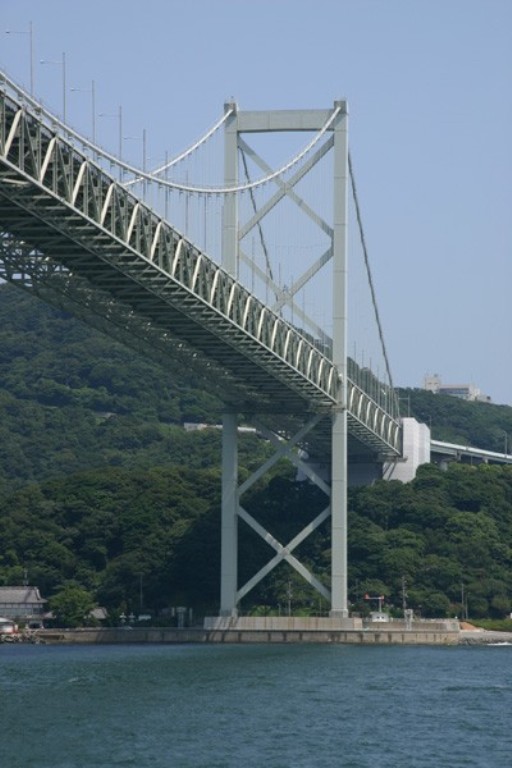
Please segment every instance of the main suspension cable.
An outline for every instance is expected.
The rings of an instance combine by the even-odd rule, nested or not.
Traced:
[[[249,181],[245,183],[230,187],[198,187],[155,178],[151,174],[138,173],[140,179],[146,179],[154,182],[159,185],[166,186],[185,192],[200,194],[229,194],[241,192],[253,189],[268,183],[277,177],[282,175],[299,162],[320,140],[327,131],[341,110],[341,106],[339,104],[333,112],[324,125],[307,145],[296,155],[284,165],[275,171],[266,176],[254,181]]]
[[[356,215],[363,252],[365,265],[367,274],[376,321],[390,387],[393,389],[393,382],[381,321],[376,298],[376,294],[370,267],[365,235],[363,227],[352,162],[350,151],[348,154],[348,165],[354,203],[355,205]]]
[[[191,146],[176,157],[168,161],[163,165],[150,172],[151,177],[156,176],[181,162],[193,153],[213,135],[223,124],[233,111],[233,108],[229,108],[224,114],[212,127],[208,132]],[[137,178],[129,181],[124,184],[125,187],[138,183],[143,177],[141,176]]]
[[[258,219],[257,227],[265,259],[266,268],[268,276],[273,284],[274,280],[273,273],[268,251],[261,223]],[[250,180],[246,156],[243,150],[240,149],[245,176],[248,181]],[[254,194],[253,189],[249,190],[252,207],[255,214],[257,213],[257,206]]]
[[[45,117],[52,125],[60,128],[70,137],[97,155],[136,177],[135,181],[125,182],[125,186],[131,185],[140,181],[152,182],[160,186],[184,192],[199,194],[230,194],[244,191],[261,186],[284,174],[301,160],[320,140],[333,123],[341,110],[341,105],[336,106],[324,125],[313,138],[301,151],[285,164],[275,171],[257,180],[229,187],[201,187],[159,178],[152,173],[142,171],[105,150],[69,126],[44,107],[22,88],[15,83],[2,72],[0,72],[0,84],[4,83],[41,115]],[[235,110],[232,106],[207,134],[204,140],[211,135]],[[182,155],[187,156],[199,146],[204,141],[200,140]],[[157,172],[162,172],[168,164],[167,163]]]
[[[144,172],[94,143],[88,138],[71,127],[47,109],[31,95],[9,78],[5,73],[0,71],[0,87],[3,83],[32,108],[36,111],[38,117],[46,118],[52,128],[58,127],[68,136],[95,155],[105,159],[113,165],[137,177],[137,178],[124,183],[126,187],[143,180],[156,182],[161,185],[181,190],[181,185],[168,181],[160,180],[153,175],[164,171],[168,168],[180,162],[187,157],[212,136],[234,111],[233,107],[227,109],[223,115],[206,134],[181,154],[169,161],[163,166],[150,173]]]

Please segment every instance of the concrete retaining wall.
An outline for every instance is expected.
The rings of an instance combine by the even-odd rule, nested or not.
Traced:
[[[288,616],[242,616],[238,617],[205,617],[203,627],[208,630],[225,630],[258,631],[262,630],[271,631],[323,631],[363,629],[363,623],[361,618],[302,617]]]
[[[417,645],[421,644],[438,645],[455,645],[459,643],[459,631],[430,631],[423,629],[413,630],[392,629],[388,628],[373,630],[368,629],[336,630],[259,630],[225,629],[211,630],[199,628],[184,629],[166,628],[92,628],[69,630],[40,630],[37,634],[42,642],[60,644],[124,644],[129,643],[140,644],[227,643],[306,643],[380,645]]]

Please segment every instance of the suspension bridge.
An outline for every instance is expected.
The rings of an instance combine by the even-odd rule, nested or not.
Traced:
[[[259,112],[240,110],[235,102],[226,104],[220,120],[194,146],[150,171],[129,163],[72,129],[5,75],[0,75],[0,278],[30,292],[169,367],[193,372],[224,404],[222,448],[222,531],[220,616],[236,619],[241,599],[284,560],[330,603],[332,621],[347,619],[347,488],[350,473],[356,482],[371,481],[401,457],[402,449],[401,423],[375,298],[348,143],[348,109],[344,100],[326,109]],[[289,542],[281,543],[242,507],[243,494],[283,457],[326,494],[326,508]],[[373,368],[371,352],[352,350],[349,327],[360,301],[350,299],[347,278],[351,231],[357,235],[369,308],[365,320],[372,325],[383,369]],[[273,457],[240,485],[237,461],[237,427],[241,417],[258,427],[276,448]],[[330,518],[332,547],[330,584],[326,584],[293,554],[301,542]],[[274,555],[245,585],[238,582],[238,525],[241,520],[266,541]],[[197,182],[185,168],[219,133],[223,140],[221,180]],[[264,156],[257,142],[277,136],[304,138],[313,136],[275,168]],[[295,234],[286,235],[287,220]]]

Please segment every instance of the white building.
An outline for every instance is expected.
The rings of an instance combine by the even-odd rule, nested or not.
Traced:
[[[436,374],[432,375],[426,375],[424,379],[424,389],[433,393],[447,395],[470,401],[490,402],[490,397],[482,394],[478,388],[471,384],[443,384],[439,375]]]

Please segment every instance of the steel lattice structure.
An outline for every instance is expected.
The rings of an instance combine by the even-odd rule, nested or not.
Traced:
[[[53,126],[46,117],[4,88],[0,88],[0,277],[30,291],[156,359],[160,364],[195,371],[223,400],[226,412],[224,427],[234,447],[235,413],[258,414],[263,423],[292,438],[291,446],[304,445],[327,463],[333,449],[332,428],[342,409],[348,430],[349,453],[383,462],[401,456],[401,425],[392,391],[376,398],[375,391],[385,392],[381,384],[364,389],[356,366],[350,359],[337,366],[325,345],[284,319],[241,284],[228,270],[217,264],[68,139],[62,125]],[[265,569],[228,599],[228,611],[235,611],[237,601],[281,559],[285,559],[328,599],[329,590],[294,558],[292,550],[332,513],[328,508],[286,547],[272,540],[276,555]],[[235,489],[234,449],[223,457],[223,493],[240,495],[244,488]],[[269,541],[268,534],[237,504],[229,513],[244,520]],[[308,466],[305,473],[329,495],[329,486]],[[233,546],[234,526],[226,541]],[[237,576],[228,576],[231,592]],[[346,567],[342,580],[346,592]],[[236,557],[228,567],[236,568]]]

